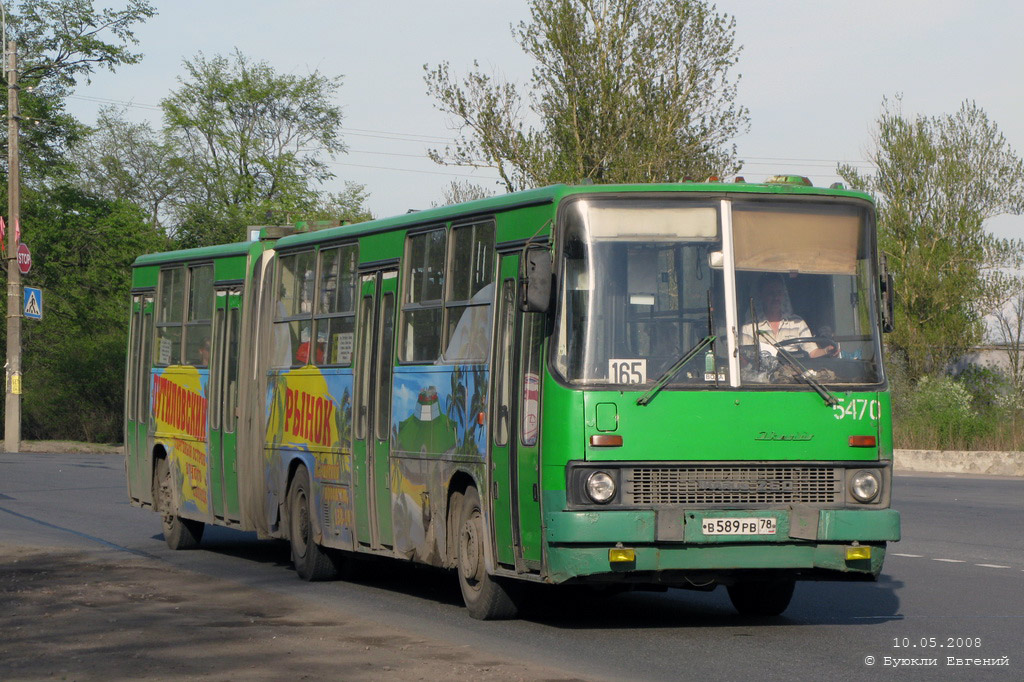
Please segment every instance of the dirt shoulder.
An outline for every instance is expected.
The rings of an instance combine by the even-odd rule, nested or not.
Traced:
[[[20,451],[26,453],[54,453],[123,455],[124,447],[120,444],[102,444],[74,441],[21,441]],[[2,450],[2,442],[0,442],[0,450]]]
[[[0,545],[0,680],[66,679],[71,680],[153,679],[272,680],[296,679],[395,680],[569,680],[564,672],[496,658],[460,646],[403,634],[370,621],[351,619],[305,601],[177,569],[143,558],[111,561],[72,551]]]

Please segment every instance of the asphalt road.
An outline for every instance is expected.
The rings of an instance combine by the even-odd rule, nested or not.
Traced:
[[[397,631],[444,640],[502,656],[524,658],[584,679],[648,680],[805,679],[855,680],[874,679],[1024,679],[1024,479],[913,474],[896,478],[892,505],[903,514],[903,542],[891,545],[883,574],[877,583],[801,583],[785,616],[765,624],[736,617],[722,588],[708,594],[678,590],[600,597],[547,592],[520,621],[473,622],[463,610],[454,577],[446,573],[395,562],[375,564],[356,581],[307,584],[295,578],[284,543],[258,541],[250,534],[209,527],[200,551],[171,552],[163,542],[157,515],[128,505],[121,458],[107,455],[0,454],[0,544],[78,548],[100,558],[127,554],[297,598],[380,623]],[[965,662],[1006,657],[1009,665],[976,667]]]

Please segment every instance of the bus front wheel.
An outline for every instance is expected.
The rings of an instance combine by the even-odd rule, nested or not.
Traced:
[[[289,534],[292,562],[299,577],[307,581],[321,581],[335,578],[337,571],[336,566],[325,549],[318,545],[315,540],[311,516],[311,508],[310,481],[308,471],[303,465],[296,470],[288,495],[289,523]]]
[[[475,488],[471,487],[466,490],[461,502],[461,510],[454,510],[458,515],[458,572],[461,591],[470,616],[480,620],[496,620],[514,618],[518,612],[518,607],[510,592],[510,587],[498,581],[487,573],[484,556],[485,548],[485,534],[479,494]]]
[[[789,605],[794,592],[795,583],[794,579],[778,579],[774,580],[750,580],[738,582],[727,587],[730,599],[734,607],[740,615],[754,617],[772,617],[780,615]]]
[[[183,518],[177,515],[173,485],[169,465],[165,456],[157,460],[156,475],[156,486],[155,497],[158,510],[161,514],[163,533],[167,545],[174,550],[193,549],[199,545],[205,527],[203,522]]]

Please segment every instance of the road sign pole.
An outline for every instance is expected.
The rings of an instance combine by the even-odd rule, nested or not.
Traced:
[[[19,122],[16,43],[12,41],[7,44],[8,56],[7,68],[9,125],[8,142],[8,212],[9,216],[8,225],[7,274],[8,279],[7,324],[6,396],[5,405],[5,452],[19,452],[21,444],[21,395],[22,391],[21,346],[22,305],[21,276],[17,262],[20,226],[20,183],[18,142],[19,138]]]

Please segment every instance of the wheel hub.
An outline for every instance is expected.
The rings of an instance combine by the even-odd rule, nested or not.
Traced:
[[[482,554],[480,540],[479,515],[474,513],[465,523],[462,530],[462,560],[460,568],[463,576],[466,581],[474,585],[479,582],[482,577]]]

